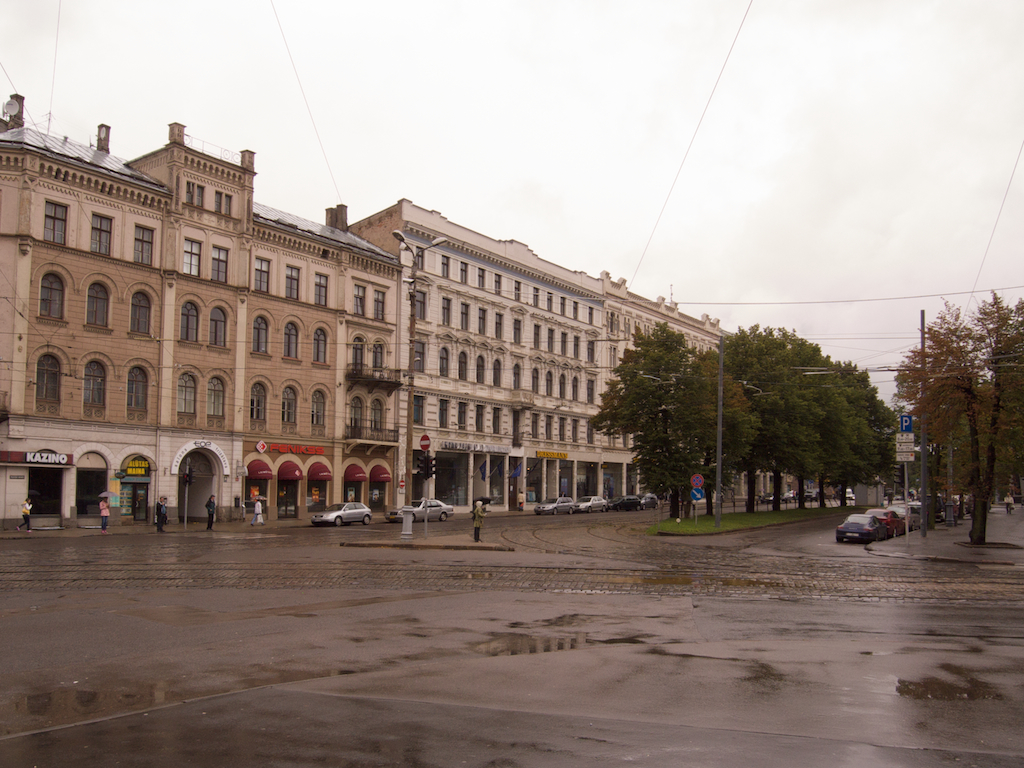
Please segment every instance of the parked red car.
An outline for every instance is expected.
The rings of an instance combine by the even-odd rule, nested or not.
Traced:
[[[892,537],[905,534],[906,530],[906,523],[894,510],[878,508],[879,509],[869,509],[865,514],[873,515],[885,524],[887,531],[887,537]]]

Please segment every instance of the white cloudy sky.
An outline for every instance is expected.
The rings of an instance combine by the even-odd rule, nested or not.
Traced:
[[[869,368],[893,365],[917,339],[921,309],[933,319],[945,298],[967,306],[970,291],[996,288],[1013,302],[1024,294],[1020,250],[1024,229],[1024,169],[1010,182],[1024,136],[1024,3],[1019,0],[754,0],[740,30],[750,0],[206,0],[0,0],[0,78],[26,98],[29,123],[86,142],[100,122],[112,125],[112,153],[130,159],[166,143],[168,122],[183,122],[191,136],[226,148],[256,151],[258,201],[319,221],[325,208],[344,201],[354,222],[404,197],[491,237],[523,241],[544,258],[596,275],[604,268],[645,296],[672,295],[691,315],[720,317],[727,330],[756,324],[784,327],[820,344],[827,354]],[[891,372],[872,375],[886,399],[893,391]],[[709,97],[738,29],[740,35],[709,106]],[[680,165],[706,106],[706,113],[685,163]]]

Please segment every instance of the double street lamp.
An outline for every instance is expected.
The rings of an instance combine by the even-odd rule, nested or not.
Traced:
[[[410,307],[409,324],[409,338],[407,382],[408,390],[406,437],[405,483],[408,495],[404,503],[412,503],[412,483],[414,448],[414,415],[415,393],[414,381],[416,365],[415,345],[416,337],[417,303],[417,293],[416,286],[418,265],[427,250],[441,245],[448,241],[446,237],[436,237],[427,245],[422,246],[410,241],[401,231],[396,230],[391,233],[400,244],[400,252],[404,247],[412,256],[411,272],[408,279]]]

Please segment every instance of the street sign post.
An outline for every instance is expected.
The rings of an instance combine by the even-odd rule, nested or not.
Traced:
[[[694,474],[690,480],[692,487],[696,489],[702,488],[704,484],[704,477],[700,474]]]
[[[705,493],[703,489],[699,487],[696,487],[691,490],[691,498],[694,502],[698,502],[704,499]]]
[[[913,445],[915,441],[915,437],[913,433],[907,432],[900,432],[896,434],[896,440],[897,446],[904,444],[908,444]]]
[[[899,431],[904,433],[909,432],[913,433],[913,417],[909,414],[899,414]]]
[[[912,463],[917,461],[917,453],[913,450],[897,450],[896,459],[898,463]]]

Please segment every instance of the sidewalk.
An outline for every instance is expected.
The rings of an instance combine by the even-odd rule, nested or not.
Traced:
[[[1024,565],[1024,509],[1008,516],[1001,508],[990,511],[987,522],[986,545],[972,546],[969,538],[971,522],[970,518],[959,521],[957,526],[948,527],[943,523],[928,531],[926,536],[922,538],[921,531],[914,531],[908,536],[899,536],[888,540],[867,545],[867,549],[873,554],[883,556],[996,565]]]

